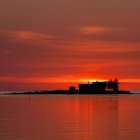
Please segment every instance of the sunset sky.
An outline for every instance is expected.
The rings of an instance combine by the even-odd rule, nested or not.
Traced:
[[[140,0],[0,0],[0,90],[28,90],[53,89],[66,88],[72,84],[77,85],[77,83],[82,82],[101,80],[105,80],[117,78],[122,82],[125,82],[122,88],[127,89],[140,89],[140,20],[139,16],[140,12]]]

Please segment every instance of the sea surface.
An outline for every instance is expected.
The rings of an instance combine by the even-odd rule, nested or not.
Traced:
[[[0,95],[0,140],[140,140],[140,94],[136,94],[132,95],[29,95]]]

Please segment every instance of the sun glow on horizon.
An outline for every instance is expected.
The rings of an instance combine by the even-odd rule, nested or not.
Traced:
[[[79,79],[80,82],[91,82],[89,83],[93,82],[97,82],[95,81],[101,82],[108,81],[104,79],[88,79],[84,78],[86,79]]]
[[[51,78],[43,77],[0,77],[0,82],[5,81],[12,82],[27,83],[76,83],[80,82],[81,83],[94,82],[98,81],[99,82],[104,82],[109,80],[110,78],[108,79],[94,78],[75,78],[74,76],[74,78],[67,76],[69,77],[54,77],[56,78],[52,77]],[[140,83],[140,79],[129,79],[125,78],[127,79],[118,79],[120,83],[121,82],[136,83]],[[111,78],[113,81],[114,79],[115,78]]]

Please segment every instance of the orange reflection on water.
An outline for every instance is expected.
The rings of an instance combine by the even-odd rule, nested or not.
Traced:
[[[37,96],[31,95],[33,96],[0,96],[0,135],[0,139],[4,139],[8,140],[13,139],[26,139],[32,140],[36,139],[59,140],[94,140],[119,140],[123,139],[132,140],[132,136],[137,140],[140,138],[139,131],[140,127],[138,117],[139,119],[140,113],[138,107],[140,98],[135,96],[132,98],[128,96],[98,95],[85,95],[81,96],[75,95],[55,95]],[[133,131],[134,135],[132,135]]]

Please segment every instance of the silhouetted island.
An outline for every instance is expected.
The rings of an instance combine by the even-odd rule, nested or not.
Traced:
[[[116,79],[113,81],[110,79],[109,81],[101,82],[96,81],[96,82],[89,83],[89,82],[86,84],[79,84],[78,88],[80,89],[76,89],[74,86],[70,86],[68,90],[61,90],[45,91],[34,91],[30,92],[18,93],[12,93],[15,94],[133,94],[129,91],[119,90],[119,84],[118,79]]]

